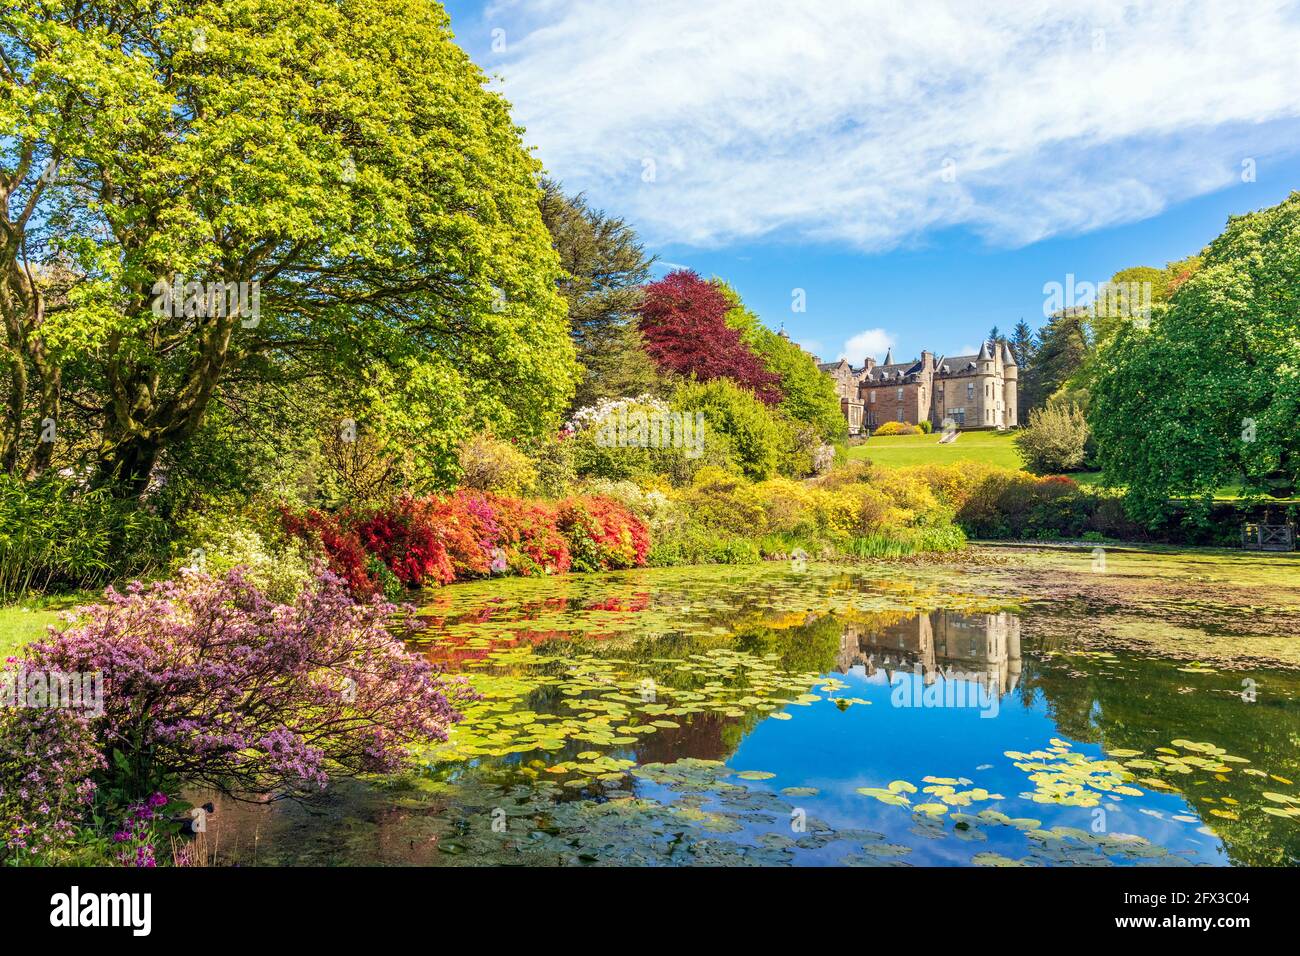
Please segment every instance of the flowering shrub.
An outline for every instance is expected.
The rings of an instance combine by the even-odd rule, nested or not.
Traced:
[[[614,499],[602,495],[568,499],[559,505],[558,528],[567,540],[574,568],[583,572],[644,566],[650,547],[649,531],[644,522]]]
[[[367,551],[356,531],[348,527],[349,514],[345,512],[337,516],[314,510],[299,514],[283,506],[280,511],[283,526],[287,534],[305,541],[321,550],[327,558],[330,571],[345,581],[354,595],[369,596],[381,589],[367,570]]]
[[[533,487],[537,478],[536,470],[527,455],[511,444],[496,438],[491,433],[479,433],[464,440],[458,448],[458,462],[461,472],[461,488],[513,495],[527,494]]]
[[[570,570],[572,561],[568,542],[558,527],[558,510],[554,505],[535,501],[526,501],[514,498],[495,497],[491,499],[501,533],[500,547],[504,549],[508,568],[524,577],[539,574],[564,573]]]
[[[288,603],[315,578],[317,559],[309,553],[307,543],[300,537],[286,535],[282,527],[265,527],[269,522],[259,521],[247,514],[212,511],[205,511],[188,515],[183,523],[182,534],[176,548],[178,554],[170,569],[174,575],[184,566],[219,576],[237,566],[242,568],[246,579],[273,600]]]
[[[0,858],[18,859],[34,857],[57,849],[73,837],[76,825],[88,812],[98,789],[91,776],[108,767],[86,719],[69,711],[46,708],[0,708]],[[19,663],[11,657],[9,667]]]
[[[305,518],[290,517],[306,534],[316,531],[334,566],[359,570],[347,575],[355,593],[368,594],[387,573],[409,588],[510,572],[525,575],[563,573],[574,567],[587,570],[644,566],[650,545],[647,525],[619,501],[601,496],[576,497],[557,504],[462,489],[452,495],[417,498],[406,495],[359,518],[330,519],[310,511]],[[379,564],[380,570],[366,570],[366,558]],[[355,548],[339,548],[336,543],[355,540]]]
[[[575,411],[566,428],[571,433],[577,433],[589,429],[597,429],[613,420],[639,415],[644,415],[648,420],[656,416],[663,418],[670,414],[672,410],[668,403],[647,393],[636,397],[614,398],[603,398],[594,404],[581,407]]]
[[[446,739],[448,726],[460,718],[456,706],[468,696],[464,682],[444,680],[425,659],[409,654],[384,626],[396,608],[382,601],[355,604],[341,580],[327,572],[291,606],[270,602],[235,569],[219,579],[197,573],[149,586],[133,584],[124,595],[110,588],[102,605],[81,609],[82,617],[61,633],[27,648],[27,665],[35,670],[104,674],[104,713],[86,719],[99,769],[110,774],[114,792],[137,797],[153,792],[162,782],[180,779],[234,793],[290,793],[323,787],[329,773],[356,774],[397,770],[408,744]]]
[[[761,534],[766,531],[766,515],[755,485],[738,475],[728,473],[713,467],[705,467],[696,476],[692,488],[684,494],[684,498],[693,518],[705,525],[736,535]]]
[[[128,807],[123,825],[113,834],[114,858],[119,865],[151,869],[157,865],[156,843],[158,838],[158,827],[163,809],[169,801],[166,793],[154,792],[150,797]]]
[[[391,505],[377,510],[357,526],[357,533],[364,548],[384,563],[404,585],[418,587],[430,581],[446,583],[456,578],[448,543],[459,544],[464,551],[471,551],[475,545],[473,539],[465,541],[462,527],[455,521],[436,522],[433,512],[437,503],[428,499],[422,500],[404,495]]]
[[[898,421],[887,421],[875,429],[872,435],[880,437],[918,434],[919,430],[916,426]]]

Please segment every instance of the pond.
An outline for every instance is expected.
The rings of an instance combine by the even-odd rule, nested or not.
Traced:
[[[668,569],[535,580],[509,579],[451,587],[427,595],[419,651],[468,677],[481,695],[447,743],[420,754],[418,772],[388,781],[342,781],[308,802],[251,808],[223,801],[212,823],[220,861],[245,864],[590,865],[1293,865],[1300,860],[1300,686],[1294,635],[1300,565],[1290,558],[980,549],[954,561],[846,567],[814,564]]]

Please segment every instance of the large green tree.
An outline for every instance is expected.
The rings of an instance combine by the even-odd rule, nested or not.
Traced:
[[[662,390],[654,361],[645,352],[636,314],[653,259],[647,255],[634,230],[624,220],[590,207],[582,195],[567,196],[559,185],[549,180],[543,182],[540,208],[564,272],[557,285],[567,304],[570,328],[582,374],[572,403],[577,407],[593,404],[601,399],[654,394]]]
[[[418,452],[430,479],[451,474],[455,442],[472,428],[488,423],[500,434],[535,434],[554,425],[570,396],[576,373],[562,299],[555,290],[559,267],[538,209],[538,164],[524,147],[506,104],[453,41],[444,9],[429,0],[82,0],[23,0],[0,7],[0,312],[3,322],[1,468],[30,476],[56,465],[84,465],[127,495],[143,490],[161,453],[194,435],[222,390],[311,377],[325,379],[369,412],[372,431]],[[184,283],[245,283],[243,299],[205,299]],[[159,291],[177,284],[184,302],[167,302]]]
[[[1166,310],[1155,314],[1148,330],[1132,325],[1119,329],[1112,347],[1102,354],[1089,417],[1108,479],[1127,488],[1135,517],[1158,521],[1170,496],[1184,496],[1207,505],[1216,488],[1241,477],[1248,491],[1289,491],[1300,478],[1300,291],[1300,193],[1295,193],[1281,205],[1230,220],[1225,232],[1210,245],[1201,262],[1179,285]]]

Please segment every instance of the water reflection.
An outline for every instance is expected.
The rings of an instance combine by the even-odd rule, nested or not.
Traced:
[[[1239,695],[1240,676],[1149,654],[1088,651],[1059,636],[1069,609],[1042,606],[1021,616],[967,599],[926,610],[897,607],[904,585],[836,572],[821,581],[775,578],[768,569],[711,578],[703,569],[598,581],[556,582],[579,593],[538,602],[536,595],[460,606],[449,588],[422,646],[430,658],[465,669],[494,694],[461,734],[479,746],[467,757],[431,761],[426,773],[399,784],[339,784],[313,805],[228,815],[227,843],[244,862],[467,863],[733,863],[969,865],[998,858],[1032,865],[1291,864],[1300,852],[1300,820],[1288,816],[1300,774],[1300,683],[1294,674],[1252,667],[1261,702],[1247,706]],[[1077,781],[1105,762],[1123,776],[1126,790],[1095,793],[1096,803],[1034,800],[1044,774],[1059,784]],[[939,706],[900,704],[894,692],[909,685],[922,690],[968,687],[1002,705],[974,712],[938,694]],[[891,805],[862,794],[900,784],[909,799]],[[807,833],[790,833],[790,813],[797,808],[817,825]],[[923,791],[937,779],[975,797]],[[501,833],[489,825],[503,807],[513,822]],[[945,804],[929,819],[915,806]]]
[[[931,686],[939,677],[976,683],[987,693],[1003,696],[1016,689],[1021,676],[1021,628],[1019,616],[1013,613],[969,614],[946,610],[935,610],[892,623],[850,624],[844,627],[835,669],[840,675],[860,666],[869,678],[883,669],[888,684],[895,683],[895,671],[919,672],[924,683]]]

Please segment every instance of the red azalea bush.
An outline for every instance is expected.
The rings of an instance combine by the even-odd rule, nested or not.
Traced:
[[[649,531],[644,522],[619,502],[606,496],[588,496],[568,499],[560,503],[558,527],[568,540],[574,569],[585,571],[593,571],[644,566],[650,546]]]
[[[368,561],[367,549],[356,532],[348,527],[349,516],[347,512],[337,516],[312,509],[300,514],[282,506],[280,512],[282,524],[286,532],[315,546],[324,553],[331,572],[345,580],[354,595],[369,596],[381,589],[367,569]]]
[[[454,580],[455,575],[445,538],[436,524],[429,519],[427,502],[403,496],[389,506],[376,510],[358,526],[357,533],[367,550],[382,561],[404,585],[418,587],[431,580],[445,583]]]
[[[558,509],[552,504],[498,496],[492,499],[502,534],[501,542],[509,569],[523,576],[551,573],[564,573],[570,570],[572,562],[568,541],[558,528]]]
[[[405,495],[360,517],[344,514],[336,519],[312,511],[301,516],[285,511],[287,530],[316,542],[326,551],[332,570],[346,578],[355,595],[374,593],[376,574],[366,561],[376,562],[406,587],[419,587],[509,572],[525,576],[581,570],[604,570],[645,565],[650,545],[648,527],[619,501],[601,496],[573,497],[557,504],[462,489],[451,495],[421,498]]]

